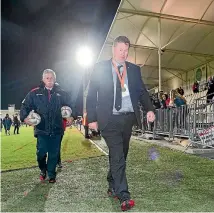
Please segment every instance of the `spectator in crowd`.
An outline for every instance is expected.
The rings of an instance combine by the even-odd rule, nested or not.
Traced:
[[[207,86],[208,84],[208,88],[209,90],[210,86],[211,88],[214,83],[214,76],[212,77],[211,75],[209,78],[208,76]]]
[[[182,89],[181,87],[177,89],[179,94],[183,96],[184,96],[184,92],[183,87]]]
[[[17,115],[15,115],[13,119],[14,129],[14,134],[17,134],[15,133],[19,134],[19,128],[21,123],[20,122]]]
[[[9,116],[9,114],[6,114],[5,118],[3,120],[3,125],[5,130],[5,134],[8,135],[10,135],[10,129],[12,124],[12,120]]]
[[[40,115],[41,121],[38,125],[34,127],[35,131],[34,132],[35,137],[37,137],[37,157],[38,165],[40,169],[40,179],[41,181],[45,180],[48,172],[49,179],[49,183],[56,183],[56,168],[59,155],[60,145],[62,136],[64,133],[64,129],[62,124],[63,120],[61,113],[61,106],[68,106],[74,109],[71,104],[70,98],[67,93],[60,88],[55,85],[56,79],[56,75],[54,71],[49,69],[45,69],[42,76],[42,81],[39,87],[34,89],[29,92],[24,100],[23,100],[20,112],[20,119],[26,123],[32,126],[32,124],[28,118],[29,113],[33,110]],[[72,117],[67,118],[67,122],[71,124],[73,119]],[[48,159],[46,163],[46,155],[48,152]]]
[[[193,93],[199,93],[199,84],[196,80],[196,83],[195,81],[192,87]]]
[[[167,104],[168,94],[164,93],[163,95],[162,93],[161,102],[161,107],[162,109],[166,109],[167,108]]]
[[[209,103],[213,100],[214,96],[214,75],[213,77],[209,77],[208,80],[207,84],[208,88],[207,95],[207,103]]]
[[[78,116],[77,120],[76,121],[77,129],[78,127],[81,132],[82,128],[82,116]]]
[[[186,105],[186,100],[183,96],[179,94],[178,89],[177,89],[173,91],[174,103],[176,107],[179,107],[183,105]]]
[[[169,98],[167,99],[167,103],[168,105],[166,106],[171,107],[175,106],[174,102],[175,96],[175,90],[171,90],[169,94]]]
[[[157,109],[161,108],[161,104],[158,96],[158,93],[154,94],[151,96],[151,101],[155,109]]]
[[[82,124],[83,118],[81,116],[78,120],[78,124],[79,124],[80,131],[82,131],[82,127],[83,123]]]
[[[166,107],[169,107],[170,101],[170,95],[167,94],[165,104],[166,102]]]

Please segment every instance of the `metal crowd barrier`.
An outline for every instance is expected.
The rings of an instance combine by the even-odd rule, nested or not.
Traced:
[[[156,118],[155,122],[151,124],[147,124],[146,118],[146,114],[141,110],[141,117],[143,128],[143,132],[152,133],[154,138],[159,135],[160,136],[166,136],[169,140],[173,140],[175,137],[186,138],[190,140],[191,144],[195,145],[198,147],[203,148],[207,147],[214,148],[214,102],[207,103],[207,100],[197,100],[194,104],[181,106],[182,107],[169,107],[166,109],[156,109]]]

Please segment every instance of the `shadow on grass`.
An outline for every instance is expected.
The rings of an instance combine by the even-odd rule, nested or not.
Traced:
[[[121,209],[119,200],[114,198],[109,198],[111,203],[111,211],[114,212],[121,212]]]
[[[17,204],[9,207],[8,205],[7,209],[3,210],[6,212],[44,212],[45,210],[45,203],[48,198],[48,196],[49,192],[53,185],[54,184],[50,184],[47,182],[43,182],[45,183],[40,183],[36,184],[34,188],[29,192],[24,192],[23,196],[25,197]]]
[[[92,148],[92,146],[91,142],[87,139],[83,140],[81,142],[82,145],[88,148]]]

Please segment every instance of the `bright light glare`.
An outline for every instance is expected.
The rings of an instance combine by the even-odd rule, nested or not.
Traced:
[[[88,66],[92,65],[93,59],[93,54],[90,48],[86,46],[84,46],[80,48],[77,52],[76,58],[78,63],[82,66],[85,67],[90,67]]]

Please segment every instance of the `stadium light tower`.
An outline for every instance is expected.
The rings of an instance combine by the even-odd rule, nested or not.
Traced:
[[[85,75],[89,68],[92,66],[93,62],[93,53],[90,47],[86,46],[83,46],[79,48],[76,55],[76,59],[78,63],[82,68],[83,66],[84,71],[83,76],[83,113],[87,112],[86,111],[86,99],[87,93],[86,88]]]

